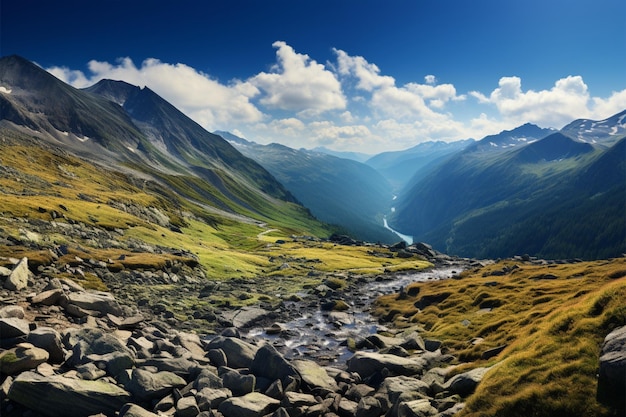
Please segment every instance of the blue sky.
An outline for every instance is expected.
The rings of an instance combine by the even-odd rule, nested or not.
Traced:
[[[21,54],[75,87],[86,87],[105,77],[150,87],[210,131],[227,130],[259,143],[279,142],[292,147],[312,148],[319,146],[372,153],[408,148],[424,141],[478,138],[529,122],[556,129],[577,118],[603,119],[626,108],[626,2],[622,0],[534,0],[520,1],[488,0],[377,1],[369,0],[246,0],[209,1],[109,0],[97,2],[59,0],[53,1],[3,0],[0,4],[1,25],[0,54]]]

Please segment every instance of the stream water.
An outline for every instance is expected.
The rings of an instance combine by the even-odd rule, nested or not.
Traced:
[[[457,266],[436,268],[425,271],[402,275],[387,279],[369,282],[348,293],[345,299],[351,307],[347,312],[336,312],[322,311],[319,307],[311,308],[311,300],[305,294],[302,301],[288,302],[286,307],[302,314],[288,322],[279,324],[282,331],[278,335],[268,334],[265,328],[255,327],[243,336],[247,338],[271,341],[288,359],[301,357],[331,363],[344,363],[352,354],[345,345],[347,338],[362,339],[382,329],[377,319],[369,313],[372,302],[379,296],[396,292],[413,282],[425,282],[450,278],[463,269]]]

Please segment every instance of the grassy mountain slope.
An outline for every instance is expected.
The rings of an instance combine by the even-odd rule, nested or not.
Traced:
[[[69,267],[57,276],[72,279],[89,288],[112,291],[122,300],[166,306],[184,325],[202,332],[209,332],[216,324],[214,319],[196,319],[189,317],[193,311],[210,311],[263,302],[277,304],[281,301],[278,293],[290,295],[308,286],[316,286],[335,274],[373,274],[422,268],[429,264],[418,259],[400,259],[384,247],[348,247],[325,242],[314,237],[328,235],[327,226],[307,216],[302,206],[282,201],[275,218],[252,218],[217,210],[210,205],[184,197],[168,184],[138,177],[76,156],[59,147],[14,129],[0,128],[0,232],[0,265],[10,265],[8,258],[28,257],[30,268],[44,268],[54,262]],[[236,290],[220,290],[220,283],[247,282],[256,290],[245,294]],[[99,273],[75,274],[72,267],[83,263],[107,265]],[[178,282],[165,284],[161,280],[145,281],[151,274],[159,278],[170,273],[172,264],[179,265]],[[212,288],[204,296],[199,295],[206,288]]]
[[[382,226],[382,217],[389,209],[389,203],[392,198],[390,185],[378,172],[366,165],[355,161],[339,158],[323,153],[304,150],[296,150],[279,144],[261,145],[225,134],[238,148],[244,154],[256,160],[269,171],[319,219],[325,222],[337,225],[356,238],[368,241],[395,242],[399,239]]]
[[[626,311],[623,300],[626,296],[626,259],[622,257],[613,260],[550,265],[509,259],[463,273],[456,279],[417,284],[407,287],[402,298],[398,294],[380,297],[376,304],[376,314],[409,331],[421,329],[424,336],[443,341],[443,348],[460,359],[452,375],[478,367],[490,367],[476,391],[466,399],[466,406],[458,416],[538,416],[610,416],[611,412],[596,400],[598,358],[603,339],[611,330],[626,324]],[[488,353],[493,348],[500,348],[500,352]]]
[[[560,133],[555,133],[543,139],[522,147],[511,148],[507,151],[477,152],[469,148],[438,167],[430,176],[417,183],[399,202],[392,226],[449,253],[475,257],[504,257],[522,253],[551,258],[565,258],[578,257],[593,259],[620,255],[626,248],[624,209],[626,182],[626,170],[622,164],[616,162],[623,153],[623,143],[619,143],[609,150],[595,149],[589,144],[575,141]]]
[[[103,81],[87,90],[74,89],[23,58],[12,56],[0,58],[0,83],[9,92],[0,95],[3,110],[2,119],[25,132],[35,131],[39,137],[76,154],[122,171],[132,170],[136,176],[167,184],[177,193],[229,213],[255,217],[262,221],[266,218],[280,218],[284,200],[295,203],[293,196],[270,174],[257,163],[245,157],[220,137],[209,133],[149,89],[141,89],[121,82]],[[309,216],[305,210],[301,210],[299,216]]]

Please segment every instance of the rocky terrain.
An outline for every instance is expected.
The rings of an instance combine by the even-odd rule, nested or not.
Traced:
[[[303,303],[295,313],[283,308],[268,310],[261,307],[223,311],[218,320],[220,333],[207,336],[184,330],[185,323],[155,306],[141,310],[128,299],[118,299],[110,292],[86,290],[73,279],[55,277],[60,265],[34,267],[27,258],[4,260],[5,264],[16,263],[0,270],[3,285],[0,315],[2,398],[2,415],[87,416],[91,415],[264,416],[306,416],[451,415],[462,407],[462,396],[471,392],[485,371],[478,369],[447,379],[445,368],[454,358],[442,352],[440,342],[423,338],[416,332],[399,333],[394,337],[373,333],[351,341],[354,354],[346,363],[303,355],[296,357],[285,352],[285,342],[291,334],[280,327],[308,307],[313,310],[328,309],[327,319],[338,329],[341,325],[332,311],[338,301],[366,304],[366,295],[358,290],[367,281],[382,281],[390,277],[364,277],[348,290],[340,292],[327,287],[310,290],[316,300]],[[80,276],[101,269],[111,275],[100,274],[114,287],[116,273],[110,272],[105,264],[76,259],[63,267]],[[241,334],[253,324],[266,323],[277,320],[266,328],[266,334],[279,334],[272,344],[259,337],[244,339]],[[187,284],[193,281],[193,268],[172,264],[169,269],[176,270]],[[141,279],[156,280],[165,278],[144,271]],[[324,340],[317,340],[309,348],[321,348]],[[449,264],[454,262],[439,254],[439,260]],[[64,256],[63,247],[56,256]]]

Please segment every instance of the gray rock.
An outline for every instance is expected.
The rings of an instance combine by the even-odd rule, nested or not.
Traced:
[[[13,382],[8,393],[8,398],[32,410],[51,417],[82,417],[102,413],[106,415],[112,415],[131,399],[129,393],[116,385],[103,380],[89,381],[67,378],[61,375],[55,375],[51,377],[45,377],[33,372],[22,372]]]
[[[313,361],[307,360],[293,360],[292,363],[293,367],[298,371],[303,383],[307,385],[310,389],[319,388],[331,392],[337,392],[339,389],[335,380],[329,376],[325,369]]]
[[[225,388],[204,388],[195,395],[200,411],[207,411],[211,409],[217,409],[222,402],[232,397],[232,393],[229,389]]]
[[[119,413],[119,417],[158,417],[158,415],[147,410],[146,410],[138,405],[129,403],[123,406]]]
[[[24,309],[20,306],[14,305],[9,305],[1,308],[0,309],[0,318],[15,318],[22,319],[26,316],[25,315]]]
[[[23,319],[12,317],[7,318],[0,318],[0,339],[7,339],[25,336],[29,334],[30,330],[30,326],[29,322]]]
[[[103,355],[116,352],[122,352],[132,356],[132,352],[114,335],[95,328],[81,328],[77,330],[71,330],[64,336],[63,341],[66,346],[72,349],[72,355],[70,363],[75,365],[85,363],[90,361],[87,357],[90,355]]]
[[[384,411],[378,399],[374,397],[364,397],[358,403],[356,412],[355,417],[378,417],[382,415]]]
[[[61,364],[65,359],[65,351],[64,351],[60,334],[54,329],[50,327],[39,327],[28,334],[27,341],[35,346],[46,350],[49,354],[50,363]]]
[[[404,358],[393,355],[370,352],[357,352],[347,361],[348,371],[358,373],[363,379],[386,368],[392,375],[402,375],[409,376],[418,374],[422,372],[425,366],[425,361],[418,358]]]
[[[274,411],[279,407],[279,401],[263,394],[254,392],[241,397],[233,397],[226,400],[221,403],[218,409],[223,415],[225,417],[261,417]]]
[[[195,375],[199,369],[199,365],[197,362],[181,357],[167,357],[153,357],[143,362],[143,366],[154,366],[160,371],[169,371],[181,376],[185,376]]]
[[[270,344],[266,344],[258,349],[250,368],[252,373],[257,376],[266,378],[272,381],[277,380],[281,380],[281,381],[290,376],[296,377],[298,373],[294,367]]]
[[[63,289],[52,289],[50,290],[44,291],[34,296],[31,300],[31,304],[40,304],[49,306],[57,304],[60,304],[62,297],[65,297]]]
[[[115,377],[125,370],[130,369],[135,365],[135,360],[129,351],[120,351],[118,352],[113,352],[101,355],[96,354],[88,355],[87,358],[88,359],[102,368],[111,376]]]
[[[597,393],[597,397],[598,401],[615,409],[619,415],[624,415],[626,404],[624,400],[624,396],[626,392],[626,326],[622,326],[612,331],[605,338],[601,350],[599,362],[599,371]]]
[[[222,349],[212,349],[207,352],[207,356],[211,363],[216,367],[227,366],[227,359],[226,355]]]
[[[49,357],[48,351],[35,347],[29,343],[22,343],[13,348],[0,353],[0,373],[6,375],[15,375],[25,371],[30,370],[47,361]]]
[[[386,409],[390,409],[397,410],[399,403],[425,398],[429,388],[429,385],[419,379],[405,376],[397,376],[385,378],[375,395]]]
[[[420,399],[412,401],[403,402],[399,405],[398,410],[398,417],[427,417],[436,416],[438,413],[437,409],[430,404],[430,400],[426,399]]]
[[[476,368],[472,370],[461,374],[456,375],[446,382],[444,388],[454,394],[458,394],[464,396],[471,394],[475,389],[485,374],[490,368]]]
[[[153,373],[136,367],[132,372],[130,380],[126,383],[125,388],[135,396],[141,400],[150,400],[162,397],[169,393],[174,388],[181,388],[186,385],[186,381],[179,376],[171,372],[164,371]]]
[[[232,368],[250,368],[258,349],[259,348],[238,338],[232,337],[217,336],[208,343],[206,347],[207,350],[214,349],[222,349],[227,358],[227,365]]]
[[[68,302],[84,310],[97,311],[103,316],[107,314],[122,315],[123,311],[116,299],[110,293],[104,292],[72,292],[68,294]]]
[[[259,307],[251,306],[249,307],[244,307],[238,310],[233,311],[229,311],[222,314],[225,320],[231,323],[233,327],[240,329],[247,328],[253,325],[270,314],[270,312]]]
[[[313,395],[304,393],[290,392],[286,392],[281,402],[281,406],[287,408],[298,408],[303,407],[307,408],[312,406],[318,404],[318,402]]]
[[[27,287],[29,278],[33,275],[30,271],[28,267],[28,260],[25,256],[17,263],[6,280],[4,284],[4,288],[13,291],[18,291],[23,289]]]
[[[222,375],[222,379],[224,387],[230,389],[235,396],[242,396],[249,393],[253,392],[255,388],[256,380],[255,375],[247,375],[241,374],[234,370],[226,372]]]
[[[79,365],[76,367],[76,371],[81,379],[88,380],[96,380],[105,376],[106,375],[106,371],[97,367],[94,363],[90,362],[85,364]]]
[[[176,417],[195,417],[201,412],[196,401],[195,397],[190,396],[188,397],[183,397],[178,400],[176,404]]]
[[[209,388],[216,389],[223,388],[222,380],[216,373],[209,369],[203,368],[198,375],[194,381],[193,385],[196,390],[199,391],[203,390],[205,388]]]

